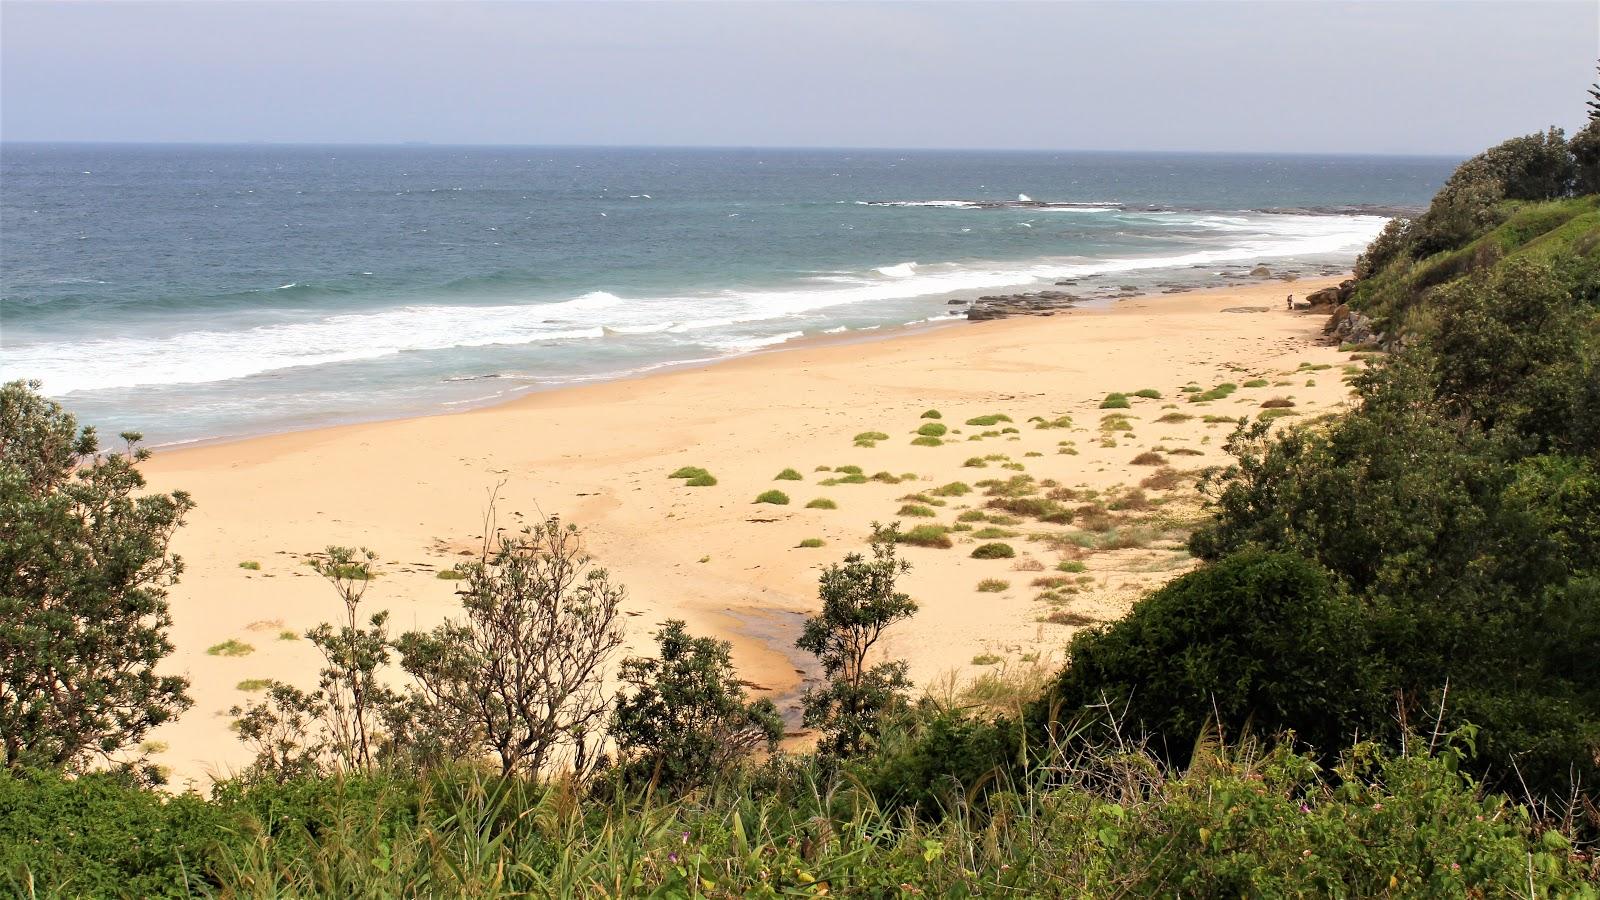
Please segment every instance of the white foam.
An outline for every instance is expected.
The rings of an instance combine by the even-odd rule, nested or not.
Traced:
[[[1181,232],[1213,232],[1216,239],[1188,238],[1198,243],[1230,242],[1178,254],[1087,260],[1080,258],[962,264],[901,262],[852,275],[815,276],[786,288],[627,299],[599,290],[562,301],[469,306],[421,304],[296,319],[242,322],[232,329],[212,321],[203,329],[165,336],[123,336],[29,343],[8,342],[0,367],[3,378],[40,378],[51,396],[86,390],[214,382],[291,369],[461,347],[523,346],[658,334],[728,352],[744,352],[796,337],[794,318],[854,305],[868,306],[952,293],[1021,288],[1065,278],[1320,254],[1355,254],[1377,234],[1386,220],[1378,216],[1230,215],[1140,212],[1129,217],[1157,218]],[[716,333],[731,326],[742,326],[737,338]],[[749,335],[753,327],[765,327],[769,335]]]

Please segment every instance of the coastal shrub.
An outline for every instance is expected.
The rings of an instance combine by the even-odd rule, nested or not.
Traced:
[[[903,478],[887,471],[879,471],[871,476],[872,481],[888,484],[898,484]]]
[[[1245,388],[1257,388],[1269,386],[1269,382],[1265,379],[1253,379],[1244,382],[1242,386]]]
[[[1190,415],[1175,412],[1171,413],[1167,413],[1155,420],[1157,423],[1168,424],[1174,424],[1186,422],[1192,420],[1194,417]]]
[[[916,433],[923,436],[940,437],[944,436],[948,431],[948,427],[942,424],[934,422],[929,422],[919,427]]]
[[[971,487],[963,482],[951,482],[931,490],[930,493],[939,497],[959,497],[971,492]]]
[[[259,571],[261,568],[260,562],[251,560],[252,561],[243,561],[238,564],[239,568],[254,571]]]
[[[256,678],[240,680],[236,685],[236,689],[243,692],[258,692],[269,688],[275,683],[270,679]]]
[[[803,480],[803,476],[796,470],[792,468],[785,468],[774,477],[774,480],[783,480],[798,481]]]
[[[279,632],[277,639],[281,641],[292,641],[300,639],[300,635],[294,631],[288,630],[284,630]]]
[[[898,587],[898,578],[910,570],[910,564],[898,556],[898,527],[873,525],[870,559],[855,552],[825,569],[819,581],[820,612],[806,620],[795,646],[816,656],[827,682],[807,689],[801,699],[804,725],[822,733],[817,746],[822,752],[842,756],[856,756],[876,745],[884,720],[905,710],[910,683],[905,660],[891,659],[868,665],[870,653],[888,628],[915,615],[918,605]]]
[[[986,666],[999,664],[1004,661],[1004,658],[996,654],[990,653],[984,653],[973,656],[970,663],[975,666]]]
[[[1218,729],[1225,740],[1239,739],[1247,726],[1262,735],[1294,728],[1299,739],[1325,752],[1335,752],[1389,701],[1363,629],[1359,604],[1337,587],[1319,566],[1293,554],[1244,551],[1179,577],[1136,603],[1126,618],[1075,637],[1067,653],[1071,663],[1030,712],[1030,722],[1063,721],[1108,708],[1118,710],[1122,728],[1152,736],[1151,746],[1176,765],[1186,764],[1197,737],[1207,729]]]
[[[1018,533],[1013,531],[992,526],[977,530],[972,533],[973,538],[979,540],[992,540],[1007,539],[1016,537]]]
[[[1148,399],[1160,399],[1162,395],[1158,390],[1151,388],[1145,388],[1133,392],[1132,396]]]
[[[709,474],[706,469],[694,466],[685,466],[676,470],[667,477],[673,479],[691,479]]]
[[[905,504],[898,510],[897,515],[920,518],[931,518],[936,516],[935,510],[926,506],[915,504]]]
[[[936,409],[928,409],[921,414],[920,418],[937,420],[942,418],[942,414]]]
[[[686,486],[693,487],[714,486],[718,483],[716,478],[709,473],[702,472],[689,478],[684,482]]]
[[[965,424],[969,426],[982,427],[989,427],[997,424],[1001,422],[1011,422],[1012,420],[1009,416],[1002,414],[986,414],[988,415],[979,416],[968,419]]]
[[[992,509],[1000,509],[1018,516],[1023,516],[1055,524],[1070,524],[1073,518],[1073,512],[1058,501],[1044,497],[1010,496],[1001,496],[989,501],[987,505]]]
[[[884,432],[874,431],[858,433],[853,439],[855,444],[859,446],[875,446],[876,442],[889,440],[890,436]],[[821,467],[818,471],[826,471],[827,467]]]
[[[1073,425],[1073,419],[1068,415],[1062,415],[1052,419],[1046,419],[1038,417],[1035,425],[1036,429],[1060,429],[1071,428]]]
[[[910,544],[916,546],[946,549],[952,547],[953,543],[949,536],[949,530],[946,526],[933,524],[921,524],[913,527],[909,530],[897,533],[896,540],[900,543]]]
[[[1133,465],[1161,465],[1165,464],[1166,460],[1161,454],[1151,451],[1146,451],[1135,456],[1129,463]]]
[[[1264,409],[1271,409],[1292,407],[1296,405],[1294,401],[1290,399],[1282,397],[1275,397],[1262,402],[1259,406]]]
[[[813,499],[806,504],[806,508],[831,510],[838,509],[837,504],[834,500],[824,497],[819,497]]]
[[[763,492],[757,496],[753,502],[759,504],[786,505],[790,503],[790,499],[788,495],[781,491],[773,489]]]
[[[829,487],[844,484],[863,484],[867,483],[869,479],[865,476],[860,474],[848,474],[841,477],[829,478],[818,482],[819,486]]]
[[[979,544],[970,554],[973,558],[984,559],[1015,558],[1015,550],[1008,544],[1000,542]]]
[[[942,438],[928,436],[919,436],[911,441],[911,445],[922,446],[939,446],[943,444]]]
[[[1076,560],[1065,560],[1057,564],[1057,569],[1064,572],[1079,573],[1086,571],[1086,566],[1083,562]]]
[[[1294,410],[1284,409],[1268,409],[1257,415],[1257,420],[1263,422],[1269,422],[1278,418],[1298,416],[1300,414]]]
[[[608,732],[615,741],[624,776],[632,782],[685,791],[734,773],[743,759],[754,752],[772,752],[783,733],[782,720],[772,699],[749,700],[731,660],[730,642],[688,634],[683,620],[667,620],[656,636],[657,656],[624,659],[618,676],[623,685],[613,707]]]
[[[1114,392],[1107,395],[1099,405],[1099,408],[1106,409],[1123,409],[1130,408],[1131,405],[1126,395],[1122,393]]]
[[[844,465],[834,467],[833,471],[840,474],[849,475],[864,475],[863,469],[859,466],[853,465]]]
[[[437,571],[435,577],[439,580],[460,580],[465,577],[463,573],[456,569],[445,569]]]
[[[1225,382],[1209,390],[1190,394],[1188,398],[1189,402],[1209,402],[1227,398],[1237,389],[1237,385]]]
[[[208,647],[206,653],[213,656],[240,657],[253,653],[255,648],[248,644],[231,638],[223,642]]]
[[[92,428],[80,428],[72,415],[38,393],[39,382],[12,381],[0,386],[0,622],[0,764],[79,772],[101,761],[128,768],[146,778],[159,779],[159,772],[140,763],[137,747],[148,732],[191,706],[185,677],[160,673],[173,648],[167,633],[172,619],[166,593],[182,571],[181,561],[168,553],[169,542],[194,504],[186,492],[150,493],[139,467],[151,454],[138,446],[139,434],[125,432],[126,451],[103,453]]]
[[[820,538],[807,538],[802,540],[797,544],[797,548],[802,548],[811,549],[823,547],[826,542]]]

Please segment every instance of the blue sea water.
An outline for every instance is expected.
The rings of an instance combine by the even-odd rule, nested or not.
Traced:
[[[948,299],[1046,287],[1067,279],[1074,293],[1107,299],[1127,284],[1150,290],[1223,281],[1258,265],[1311,274],[1345,268],[1385,220],[1368,207],[1423,206],[1456,163],[1450,159],[1082,153],[452,147],[43,145],[0,144],[0,378],[41,378],[44,390],[103,431],[138,429],[156,444],[456,409],[528,391],[750,352],[809,334],[862,330],[949,318]]]

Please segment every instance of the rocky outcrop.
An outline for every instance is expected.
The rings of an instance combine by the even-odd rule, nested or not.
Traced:
[[[1080,298],[1068,292],[1048,290],[1006,295],[991,295],[979,297],[965,312],[969,321],[981,321],[1028,315],[1047,316],[1061,310],[1070,309]]]
[[[1313,308],[1321,306],[1335,306],[1348,303],[1354,292],[1355,279],[1348,279],[1335,286],[1331,286],[1308,294],[1305,299],[1308,305]]]
[[[1375,324],[1372,319],[1342,303],[1335,307],[1323,331],[1334,342],[1342,344],[1367,345],[1382,347],[1386,344],[1387,339],[1384,333],[1376,331]]]

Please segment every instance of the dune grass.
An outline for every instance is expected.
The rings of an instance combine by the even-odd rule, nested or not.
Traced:
[[[792,468],[785,468],[774,477],[774,480],[778,480],[799,481],[803,480],[803,476],[796,470]]]
[[[809,549],[820,548],[826,545],[824,539],[812,537],[804,539],[797,544],[796,547]]]
[[[929,435],[922,435],[912,440],[911,444],[917,446],[941,446],[944,442],[941,438]]]
[[[997,424],[1003,422],[1009,423],[1013,421],[1009,416],[1002,414],[990,414],[971,418],[964,423],[969,426],[984,427],[989,427]]]
[[[705,468],[693,466],[684,466],[675,471],[668,476],[669,479],[688,479],[709,474]]]
[[[807,503],[805,508],[812,509],[834,510],[838,508],[837,504],[834,500],[824,497],[819,497],[813,499]]]
[[[1132,396],[1148,399],[1160,399],[1162,395],[1158,390],[1151,388],[1145,388],[1132,392]]]
[[[288,630],[283,630],[279,632],[277,639],[281,641],[291,641],[300,639],[300,635],[294,631]]]
[[[898,534],[896,542],[917,546],[943,549],[952,547],[953,543],[949,536],[949,530],[946,526],[934,524],[921,524]]]
[[[1192,394],[1188,398],[1190,402],[1209,402],[1226,398],[1238,389],[1236,384],[1225,382],[1209,390]]]
[[[785,505],[790,504],[790,499],[788,495],[781,491],[773,489],[763,492],[756,497],[753,503],[760,504]]]
[[[273,682],[271,679],[261,678],[243,679],[236,684],[236,689],[245,692],[254,692],[264,690],[272,686]]]
[[[1269,382],[1265,379],[1252,379],[1243,383],[1242,387],[1247,388],[1257,388],[1269,386]]]
[[[248,644],[231,638],[226,641],[213,645],[206,650],[206,654],[214,656],[241,657],[253,653],[255,648]]]
[[[942,419],[942,413],[936,409],[928,409],[921,414],[920,418],[927,419]]]
[[[258,571],[261,569],[261,565],[258,561],[248,560],[238,563],[238,568],[254,571]]]
[[[1133,465],[1148,465],[1157,466],[1165,464],[1166,458],[1159,453],[1152,451],[1147,451],[1139,454],[1129,462]]]
[[[1126,394],[1119,392],[1114,392],[1107,395],[1099,405],[1099,408],[1106,409],[1124,409],[1131,408],[1131,404]]]
[[[924,436],[941,437],[948,433],[949,429],[946,425],[936,422],[929,422],[922,425],[917,429],[916,433]]]
[[[435,578],[439,580],[459,580],[465,577],[463,573],[455,569],[444,569],[435,573]]]
[[[1008,544],[1001,542],[982,543],[970,553],[972,558],[981,559],[1007,559],[1015,557],[1015,549]]]

